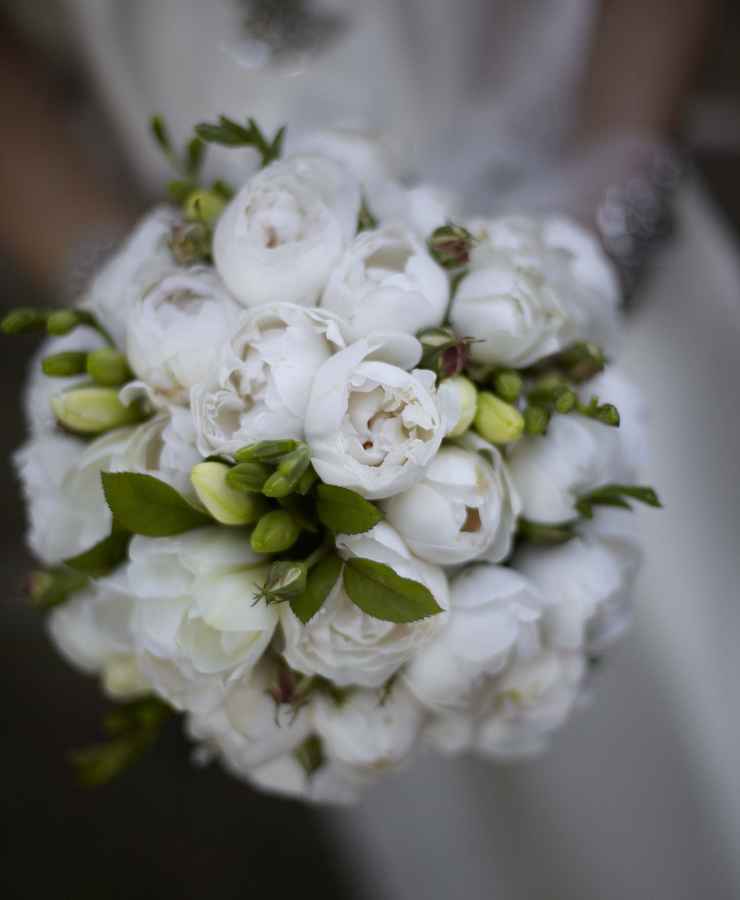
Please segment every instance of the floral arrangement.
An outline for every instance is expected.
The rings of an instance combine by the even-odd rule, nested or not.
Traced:
[[[431,186],[406,187],[386,170],[381,145],[351,131],[312,135],[283,157],[283,130],[269,140],[251,119],[244,125],[224,117],[198,127],[183,153],[176,149],[161,118],[153,120],[153,133],[179,174],[169,187],[172,200],[146,216],[72,309],[15,309],[2,323],[5,334],[37,331],[48,335],[34,363],[26,400],[31,436],[15,457],[28,505],[30,547],[43,566],[30,579],[30,599],[47,610],[51,639],[74,666],[95,676],[115,705],[104,723],[108,739],[73,755],[83,780],[104,783],[145,751],[170,715],[181,712],[201,762],[217,756],[233,774],[265,789],[322,802],[344,802],[424,748],[505,759],[539,752],[584,696],[591,667],[628,621],[630,587],[640,553],[626,512],[633,500],[659,506],[653,490],[635,483],[642,445],[642,400],[612,363],[619,334],[617,281],[594,239],[574,223],[556,217],[464,219],[450,197]],[[248,148],[255,162],[241,187],[203,182],[203,160],[209,143]]]

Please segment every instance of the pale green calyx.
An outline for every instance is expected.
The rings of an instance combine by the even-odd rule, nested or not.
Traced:
[[[110,387],[87,386],[74,389],[51,398],[52,409],[59,423],[67,430],[84,435],[97,435],[116,428],[139,423],[144,417],[138,404],[124,405],[119,398],[117,389]]]
[[[452,389],[456,392],[460,413],[459,417],[455,425],[448,433],[448,437],[455,438],[462,436],[470,427],[476,416],[478,404],[478,392],[473,382],[461,375],[457,375],[445,380],[446,389]]]
[[[523,416],[516,407],[502,400],[491,392],[479,392],[478,397],[477,408],[474,421],[476,431],[489,442],[496,444],[505,444],[516,440],[523,434],[525,424]]]
[[[255,523],[265,511],[267,503],[258,495],[238,490],[231,487],[227,481],[229,466],[221,462],[211,461],[197,464],[191,471],[191,482],[200,501],[213,518],[221,524],[231,526],[242,526]]]

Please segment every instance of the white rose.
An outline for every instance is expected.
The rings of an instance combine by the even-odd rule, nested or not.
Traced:
[[[102,489],[100,474],[109,468],[113,460],[125,451],[132,434],[132,428],[114,430],[89,444],[59,433],[53,433],[32,439],[16,453],[15,462],[26,500],[29,523],[28,542],[34,554],[45,564],[54,564],[89,549],[109,534],[112,520]]]
[[[204,456],[215,453],[231,454],[247,444],[266,439],[302,438],[305,414],[314,377],[320,367],[344,342],[334,317],[322,311],[284,303],[263,306],[244,314],[233,336],[221,347],[207,381],[192,390],[191,403],[199,447]]]
[[[42,360],[49,355],[70,351],[88,352],[108,345],[98,331],[87,327],[79,327],[66,335],[45,340],[39,349],[33,356],[29,371],[29,376],[24,395],[24,410],[32,437],[58,430],[58,423],[51,404],[52,398],[85,382],[89,382],[88,376],[83,374],[67,378],[46,376],[41,369]]]
[[[509,555],[520,505],[501,455],[494,447],[487,445],[486,455],[470,449],[444,445],[430,463],[422,480],[407,490],[386,500],[383,505],[387,520],[401,535],[413,553],[425,560],[443,565],[460,564],[479,557],[497,563]]]
[[[444,318],[449,298],[449,282],[446,274],[431,257],[422,241],[402,225],[387,225],[358,235],[332,272],[321,300],[321,306],[340,316],[347,325],[347,334],[351,341],[381,330],[391,330],[414,334],[424,328],[439,325]]]
[[[309,774],[294,754],[286,754],[250,770],[248,774],[248,781],[262,790],[310,802],[343,806],[356,803],[359,798],[361,785],[354,779],[350,780],[335,765],[323,764],[316,771]],[[244,773],[231,769],[232,773],[238,777],[244,777]],[[224,761],[228,769],[228,759]]]
[[[316,374],[306,414],[305,429],[315,470],[324,482],[349,488],[371,499],[387,497],[406,489],[423,477],[426,468],[438,450],[456,412],[444,409],[434,387],[435,377],[430,371],[418,370],[410,373],[387,363],[368,360],[374,345],[363,339],[326,361]]]
[[[373,196],[377,186],[383,183],[390,177],[398,174],[399,162],[388,142],[379,135],[350,127],[338,127],[301,134],[294,140],[290,134],[288,137],[287,148],[291,154],[308,154],[330,159],[348,169],[362,184],[368,196]]]
[[[137,536],[131,541],[126,577],[127,589],[136,599],[133,627],[137,648],[174,664],[186,678],[194,680],[203,675],[218,675],[225,681],[236,678],[253,668],[270,642],[277,622],[277,614],[273,606],[256,601],[268,570],[266,559],[253,552],[244,536],[222,528],[208,527],[175,537],[153,539]]]
[[[325,755],[344,770],[364,776],[384,770],[397,768],[412,752],[417,743],[423,719],[422,709],[413,697],[400,685],[394,685],[384,698],[381,692],[365,690],[354,691],[341,705],[326,697],[316,696],[314,718],[316,731],[321,739]]]
[[[633,480],[634,472],[617,429],[577,414],[553,416],[545,436],[523,439],[512,448],[508,461],[509,470],[523,505],[523,516],[534,521],[546,523],[556,523],[575,518],[577,514],[575,507],[578,498],[608,483],[624,483]]]
[[[126,347],[129,364],[136,375],[148,386],[172,402],[186,403],[190,388],[204,381],[220,347],[233,331],[239,310],[213,271],[203,266],[169,272],[134,301],[127,325]]]
[[[148,693],[151,686],[138,668],[133,651],[133,643],[130,625],[133,608],[132,598],[119,590],[111,580],[101,579],[86,589],[75,594],[62,605],[52,610],[48,622],[49,633],[58,650],[70,664],[88,674],[101,675],[105,692],[115,699],[128,699]]]
[[[491,565],[475,565],[459,574],[452,582],[450,588],[450,611],[447,623],[432,642],[415,655],[404,674],[405,682],[418,699],[431,708],[464,705],[483,678],[495,675],[502,670],[515,650],[525,651],[537,643],[536,631],[542,605],[538,591],[533,584],[512,569]]]
[[[426,240],[434,229],[458,217],[461,210],[460,198],[452,192],[433,185],[421,184],[406,188],[393,180],[379,185],[368,199],[370,210],[381,223],[396,223],[406,226],[422,239]]]
[[[517,662],[497,680],[488,692],[484,711],[478,724],[475,745],[477,752],[490,758],[507,759],[534,755],[545,749],[552,733],[561,727],[572,711],[580,695],[585,667],[583,657],[578,654],[565,654],[548,651],[536,657]]]
[[[255,175],[227,206],[215,229],[213,247],[214,264],[233,295],[244,305],[256,306],[272,302],[289,302],[310,306],[315,305],[334,265],[355,234],[360,203],[359,184],[344,167],[330,159],[308,155],[293,157],[274,163]]]
[[[616,543],[609,546],[602,540],[577,538],[561,546],[544,550],[529,547],[517,555],[516,568],[540,589],[548,605],[544,618],[546,634],[551,645],[562,650],[579,650],[584,648],[597,653],[620,635],[629,623],[631,611],[631,589],[636,567],[634,555]]]
[[[228,687],[221,704],[215,709],[191,715],[188,721],[188,731],[191,737],[206,743],[225,759],[230,770],[248,777],[250,769],[295,750],[311,733],[311,714],[308,706],[293,707],[287,704],[278,705],[268,692],[276,680],[276,667],[263,659],[248,677],[240,679]]]
[[[368,616],[353,604],[344,592],[341,575],[319,612],[305,625],[294,615],[287,604],[283,605],[281,620],[285,637],[285,658],[292,668],[309,675],[319,674],[340,685],[358,685],[370,688],[379,687],[423,646],[431,641],[444,624],[446,617],[445,612],[409,624],[395,624]],[[341,555],[367,558],[389,565],[398,575],[426,584],[438,604],[445,611],[449,606],[447,582],[443,571],[412,556],[397,533],[387,523],[381,523],[364,535],[338,537],[337,542]]]
[[[172,268],[174,261],[169,245],[172,230],[179,220],[177,211],[169,207],[158,207],[144,217],[120,249],[111,258],[95,278],[85,296],[82,305],[94,314],[100,323],[111,335],[117,347],[122,350],[125,346],[126,326],[131,315],[134,301],[160,280],[167,270]]]
[[[559,350],[576,340],[591,340],[611,348],[616,330],[616,307],[618,296],[614,277],[594,241],[576,225],[559,220],[511,218],[470,225],[478,240],[471,254],[470,272],[460,283],[450,314],[451,323],[459,333],[480,339],[470,347],[472,361],[487,365],[494,364],[523,367]]]

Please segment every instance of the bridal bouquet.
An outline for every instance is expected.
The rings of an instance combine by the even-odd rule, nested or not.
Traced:
[[[169,187],[173,202],[148,214],[71,309],[16,309],[2,322],[5,333],[45,332],[26,396],[31,436],[15,457],[28,505],[30,548],[44,567],[30,577],[30,598],[49,612],[49,633],[70,663],[97,677],[114,706],[105,721],[107,739],[73,755],[86,782],[103,783],[144,752],[170,714],[181,713],[200,762],[217,756],[232,773],[260,787],[321,802],[344,802],[425,748],[505,759],[537,753],[583,698],[592,667],[626,623],[638,550],[627,513],[633,500],[659,505],[653,490],[635,483],[641,448],[642,402],[612,362],[619,330],[616,280],[595,241],[572,222],[554,218],[463,219],[451,198],[435,188],[404,186],[385,172],[380,146],[350,131],[315,135],[284,156],[282,130],[270,141],[250,119],[245,125],[224,118],[202,126],[181,154],[158,118],[153,131],[179,175]],[[247,148],[260,163],[240,186],[204,182],[202,164],[208,143]]]

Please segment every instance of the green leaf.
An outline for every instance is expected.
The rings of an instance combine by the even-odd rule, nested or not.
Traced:
[[[106,500],[118,524],[132,533],[153,537],[171,536],[209,524],[212,520],[205,514],[194,507],[171,486],[153,476],[129,472],[115,473],[104,472],[101,476]]]
[[[48,610],[60,605],[65,602],[75,593],[87,587],[89,580],[85,574],[60,566],[45,570],[32,571],[28,581],[28,591],[29,601],[32,606],[41,610]]]
[[[348,534],[358,534],[368,531],[381,521],[382,515],[378,507],[355,492],[348,489],[332,485],[320,484],[317,490],[318,497],[317,512],[320,522],[335,533]]]
[[[107,574],[126,559],[127,551],[131,536],[129,532],[119,527],[114,523],[111,534],[86,551],[64,561],[67,566],[76,571],[92,577],[100,577]]]
[[[297,597],[290,599],[290,605],[294,614],[305,624],[315,615],[322,606],[340,576],[343,561],[333,553],[322,558],[309,572],[305,591]]]
[[[557,523],[543,523],[520,518],[518,522],[517,536],[522,540],[541,545],[557,545],[565,543],[577,536],[574,529],[575,521],[568,521]]]
[[[363,196],[360,208],[358,213],[357,228],[357,234],[361,233],[362,231],[375,229],[378,225],[378,221],[371,211],[367,203],[367,199]]]
[[[155,141],[163,152],[168,156],[173,153],[173,148],[170,136],[166,124],[162,115],[155,115],[150,120],[150,130]]]
[[[194,137],[188,143],[185,154],[185,171],[190,177],[195,178],[199,173],[201,169],[206,155],[207,147],[205,143],[198,137]]]
[[[390,566],[371,560],[362,558],[350,558],[345,565],[343,579],[344,588],[352,602],[367,614],[377,619],[398,623],[413,622],[438,613],[442,611],[431,592],[426,586],[416,581],[399,576]]]
[[[234,457],[237,462],[248,462],[252,461],[269,462],[276,462],[285,455],[292,452],[298,448],[301,442],[291,439],[282,440],[267,440],[248,445],[236,451]]]
[[[627,499],[634,500],[655,508],[661,508],[662,505],[657,494],[654,489],[648,486],[632,485],[608,484],[578,499],[576,503],[576,510],[586,518],[592,518],[594,513],[593,506],[600,506],[616,507],[631,510],[631,505]]]
[[[201,123],[196,126],[196,133],[201,140],[210,143],[214,143],[228,147],[251,146],[260,154],[263,168],[281,155],[284,140],[285,128],[279,128],[271,142],[267,139],[253,118],[248,118],[246,127],[225,116],[221,115],[217,123]]]

